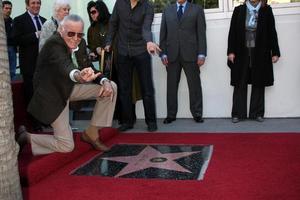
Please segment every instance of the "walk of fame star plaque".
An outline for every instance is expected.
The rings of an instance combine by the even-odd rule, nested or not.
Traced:
[[[213,146],[211,145],[162,145],[120,144],[115,145],[107,152],[99,154],[89,161],[71,172],[72,175],[97,176],[117,177],[124,178],[141,178],[145,179],[152,178],[166,179],[187,180],[201,180],[204,178],[204,174],[207,168],[212,154]]]

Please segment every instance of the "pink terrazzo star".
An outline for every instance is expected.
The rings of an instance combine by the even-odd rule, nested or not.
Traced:
[[[111,157],[101,158],[105,160],[107,160],[128,163],[119,173],[115,175],[115,177],[119,177],[127,174],[145,169],[153,167],[153,168],[157,168],[171,170],[181,172],[193,173],[192,172],[186,169],[174,161],[175,160],[180,158],[189,156],[201,152],[199,151],[190,152],[170,153],[166,153],[164,154],[155,149],[150,146],[146,146],[138,155],[132,156],[123,156]]]

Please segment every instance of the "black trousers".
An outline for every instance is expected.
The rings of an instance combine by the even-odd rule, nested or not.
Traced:
[[[26,105],[27,107],[33,95],[33,75],[25,74],[22,75],[23,79],[23,88],[25,100]]]
[[[190,110],[193,117],[202,117],[203,110],[202,95],[202,90],[200,76],[200,71],[199,67],[196,62],[184,62],[183,59],[179,59],[175,62],[169,63],[167,67],[167,117],[172,118],[176,118],[178,107],[178,87],[180,80],[182,68],[183,68],[186,75],[189,90]]]
[[[232,117],[237,117],[241,119],[246,119],[247,117],[247,88],[248,88],[247,84],[245,85],[235,86],[234,89],[233,96]],[[259,116],[263,117],[265,108],[264,107],[264,98],[265,88],[263,87],[252,87],[250,102],[249,117],[250,119],[254,119]]]
[[[247,93],[248,85],[249,81],[251,83],[251,74],[252,63],[251,61],[253,57],[252,56],[252,50],[248,48],[248,59],[245,59],[244,67],[241,73],[241,77],[239,85],[235,86],[234,85],[233,98],[232,114],[231,112],[232,117],[237,117],[241,119],[246,119],[247,117]],[[249,117],[250,119],[254,119],[260,116],[262,117],[264,116],[265,108],[265,87],[258,87],[252,84],[252,88],[250,102]]]
[[[119,99],[121,114],[121,120],[122,124],[133,125],[134,121],[134,116],[132,108],[132,87],[133,69],[135,68],[139,79],[142,96],[143,103],[145,116],[145,120],[147,124],[152,124],[156,123],[156,112],[154,92],[153,79],[151,63],[151,58],[147,51],[145,53],[135,56],[126,56],[119,54],[117,56],[117,64],[118,84]]]

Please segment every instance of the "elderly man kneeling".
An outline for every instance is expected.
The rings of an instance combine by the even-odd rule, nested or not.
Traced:
[[[69,122],[69,102],[74,101],[90,99],[97,99],[90,124],[81,136],[82,140],[91,144],[96,150],[107,151],[108,147],[100,141],[98,131],[103,127],[108,127],[112,125],[113,116],[117,93],[117,89],[116,84],[110,81],[100,73],[90,66],[85,66],[81,68],[78,64],[80,60],[73,59],[76,51],[85,51],[85,49],[80,49],[80,43],[83,36],[84,24],[82,18],[77,15],[70,15],[65,17],[59,26],[58,32],[49,38],[41,50],[38,58],[37,67],[34,78],[34,94],[28,107],[28,111],[37,119],[43,123],[49,124],[53,127],[54,135],[34,134],[28,133],[25,128],[19,130],[20,134],[17,140],[21,146],[28,141],[31,145],[32,151],[34,155],[47,154],[54,152],[68,152],[72,151],[74,147],[73,134]]]

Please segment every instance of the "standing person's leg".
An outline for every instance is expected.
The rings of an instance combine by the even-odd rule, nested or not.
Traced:
[[[118,77],[118,73],[116,67],[117,69],[116,54],[113,55],[113,60],[111,72],[111,80],[115,82],[114,83],[118,86],[119,84]],[[118,124],[122,124],[121,118],[120,114],[121,116],[119,101],[119,95],[117,95],[117,98],[115,107],[114,118],[112,119],[118,120]]]
[[[202,89],[201,85],[200,72],[199,66],[194,62],[187,62],[183,64],[183,68],[187,78],[188,86],[189,90],[190,108],[192,114],[196,122],[203,122],[202,116],[203,112]],[[196,120],[198,119],[199,121]]]
[[[232,122],[234,123],[238,122],[247,118],[247,95],[248,83],[250,71],[249,65],[250,61],[250,58],[248,52],[245,55],[244,62],[242,66],[244,68],[240,69],[239,68],[240,76],[239,82],[238,84],[234,86],[233,97],[232,112],[231,114],[232,118]]]
[[[119,83],[118,88],[119,97],[121,122],[122,124],[119,128],[120,131],[125,131],[129,129],[133,128],[133,124],[132,103],[132,74],[133,68],[132,63],[132,59],[131,57],[118,54],[117,57],[117,65],[118,79]]]
[[[109,149],[100,141],[99,136],[99,129],[106,127],[111,127],[112,125],[113,116],[117,95],[117,87],[115,83],[111,82],[113,88],[113,92],[114,96],[112,97],[99,97],[99,93],[101,89],[102,85],[92,84],[77,84],[75,85],[70,97],[70,101],[76,101],[83,100],[96,99],[97,101],[94,108],[92,118],[90,124],[82,135],[82,139],[87,142],[93,145],[94,149],[105,151]]]
[[[252,88],[250,104],[249,118],[252,119],[254,119],[260,122],[264,121],[263,116],[264,118],[265,106],[265,87],[258,87],[252,86]]]
[[[132,85],[133,83],[132,88],[132,108],[133,122],[135,125],[137,117],[136,116],[136,102],[142,99],[141,93],[140,84],[138,77],[138,75],[136,71],[136,68],[133,68],[133,78]]]
[[[252,83],[252,87],[250,103],[249,117],[250,119],[254,119],[259,122],[263,122],[264,121],[263,116],[264,118],[265,106],[265,87],[263,86],[255,86],[255,83]],[[250,65],[249,63],[250,69],[253,69],[255,66],[255,52],[254,54],[255,49],[253,48],[249,48],[248,51],[249,51],[250,59]],[[250,77],[250,79],[253,79],[254,74],[253,73],[249,73]]]
[[[27,73],[25,74],[26,73],[22,74],[23,80],[23,81],[24,94],[26,109],[33,95],[33,75],[31,75]],[[42,131],[42,124],[29,113],[27,113],[28,117],[29,120],[33,131]]]
[[[142,96],[145,115],[145,119],[146,123],[148,126],[148,131],[156,131],[157,129],[156,118],[156,114],[155,101],[154,94],[153,77],[152,72],[151,59],[150,55],[146,52],[142,54],[137,56],[134,56],[134,66],[136,67],[141,86]]]
[[[64,109],[58,117],[51,125],[53,128],[54,134],[52,135],[38,134],[29,134],[30,141],[32,149],[33,154],[35,155],[48,154],[54,152],[69,152],[73,150],[74,148],[73,134],[71,128],[69,124],[69,102],[68,102]]]
[[[11,80],[15,80],[14,79],[16,75],[16,51],[14,46],[8,46],[8,54],[9,62],[10,70],[10,74]]]
[[[23,82],[24,94],[26,106],[28,106],[29,103],[33,95],[33,75],[27,74],[22,74]]]
[[[170,62],[167,67],[166,65],[167,75],[167,119],[164,120],[165,125],[166,124],[170,123],[176,119],[176,117],[178,109],[178,87],[180,80],[182,67],[180,62],[178,60],[174,62]]]
[[[234,123],[240,121],[238,120],[243,120],[247,118],[247,83],[246,85],[242,85],[242,84],[238,86],[234,86],[233,96],[232,113],[231,112],[232,119]]]

